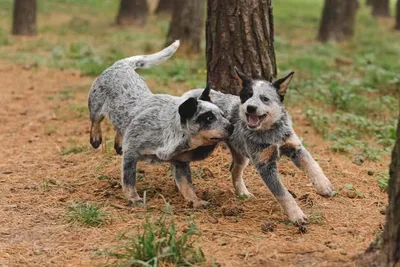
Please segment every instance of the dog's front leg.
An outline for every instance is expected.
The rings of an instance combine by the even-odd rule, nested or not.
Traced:
[[[138,202],[142,200],[137,192],[136,187],[136,169],[137,161],[136,157],[132,156],[127,153],[123,153],[122,168],[122,188],[125,195],[128,200],[133,203]]]
[[[192,202],[194,208],[205,208],[210,204],[205,201],[198,198],[194,191],[192,181],[189,163],[177,161],[171,163],[174,179],[179,190],[183,196],[188,202]]]
[[[239,196],[254,197],[254,195],[249,192],[244,182],[243,177],[243,173],[249,162],[249,159],[246,157],[237,152],[232,146],[228,145],[232,156],[232,163],[230,169],[233,184],[235,189],[235,193]]]
[[[294,133],[279,148],[281,153],[282,154],[290,158],[295,165],[300,169],[305,172],[320,195],[330,197],[328,196],[332,196],[334,188],[329,180],[325,175],[317,162],[313,158],[310,154],[304,147],[298,137]]]
[[[116,129],[116,133],[114,141],[114,148],[117,154],[122,155],[122,137],[118,132]]]
[[[262,151],[255,154],[252,158],[254,164],[261,176],[263,180],[267,186],[284,210],[288,216],[290,221],[296,224],[301,224],[305,223],[307,219],[305,215],[301,209],[297,204],[293,197],[279,179],[277,173],[277,169],[278,149],[276,145],[271,145]]]

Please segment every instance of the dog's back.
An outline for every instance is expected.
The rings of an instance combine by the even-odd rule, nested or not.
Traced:
[[[141,77],[134,71],[138,68],[149,68],[160,64],[172,56],[179,46],[179,40],[175,42],[161,51],[151,55],[143,55],[135,56],[123,59],[116,62],[102,73],[94,82],[90,90],[88,99],[88,103],[93,129],[93,124],[99,124],[106,115],[109,118],[119,134],[123,134],[130,121],[135,112],[136,103],[152,95],[151,91]]]

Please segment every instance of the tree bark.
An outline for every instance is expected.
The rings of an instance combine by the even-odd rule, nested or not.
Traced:
[[[319,30],[318,39],[323,42],[326,42],[330,40],[338,41],[342,41],[348,39],[354,35],[354,28],[357,8],[358,8],[358,0],[325,0],[322,17]]]
[[[163,13],[168,13],[172,11],[173,9],[174,4],[174,0],[159,0],[159,2],[155,11],[156,14]]]
[[[372,6],[372,15],[375,17],[389,17],[390,15],[390,13],[389,0],[374,0]]]
[[[145,24],[148,12],[148,9],[147,0],[121,0],[120,5],[119,11],[116,19],[116,23],[119,25],[135,25],[142,26]]]
[[[396,12],[396,21],[395,28],[396,30],[400,30],[400,0],[397,1]]]
[[[13,21],[12,34],[17,35],[36,35],[36,0],[14,0]]]
[[[392,161],[390,167],[390,178],[388,186],[389,202],[386,214],[386,222],[383,233],[372,243],[360,260],[359,265],[364,266],[400,266],[400,185],[400,114],[397,129],[397,140],[392,153]]]
[[[261,78],[270,81],[276,78],[276,62],[273,42],[274,38],[272,4],[272,0],[239,0],[235,1],[225,0],[208,0],[208,4],[206,28],[206,47],[207,69],[207,79],[211,84],[212,88],[227,93],[238,94],[241,88],[241,85],[234,70],[235,65],[241,71],[250,76],[256,78]]]
[[[183,47],[189,52],[195,52],[195,53],[200,51],[204,20],[204,0],[174,0],[174,5],[172,15],[172,19],[169,30],[167,38],[167,45],[178,39],[180,40]]]
[[[375,0],[366,0],[366,5],[368,6],[372,6],[374,1]]]

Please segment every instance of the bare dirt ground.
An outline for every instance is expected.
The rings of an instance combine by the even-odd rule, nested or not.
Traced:
[[[126,231],[135,233],[149,212],[143,207],[127,207],[118,184],[120,172],[120,157],[114,153],[110,144],[97,150],[89,149],[89,119],[85,108],[87,94],[93,78],[82,77],[76,72],[29,68],[4,62],[0,68],[1,90],[0,105],[0,266],[83,266],[104,265],[108,259],[95,251],[112,248],[118,244],[118,235]],[[306,233],[299,233],[298,228],[283,223],[286,217],[251,165],[245,171],[245,180],[256,199],[240,200],[234,195],[229,172],[230,156],[222,146],[206,161],[193,164],[195,188],[198,195],[211,200],[216,206],[207,210],[195,211],[191,210],[176,190],[167,164],[152,165],[141,162],[144,179],[138,182],[139,193],[146,191],[148,205],[156,215],[165,207],[160,193],[174,206],[175,220],[181,232],[185,229],[190,216],[194,217],[202,235],[199,241],[207,259],[207,266],[214,262],[224,266],[352,266],[354,257],[365,250],[380,230],[384,221],[383,211],[388,198],[368,172],[386,171],[388,162],[387,158],[377,162],[366,162],[361,166],[356,165],[346,156],[331,152],[327,143],[313,131],[301,113],[301,108],[290,107],[297,132],[305,141],[309,149],[338,190],[343,188],[345,184],[351,184],[366,197],[358,197],[343,190],[335,197],[327,199],[317,195],[304,174],[298,170],[287,159],[280,159],[280,175],[289,189],[297,196],[297,200],[311,220]],[[99,227],[88,228],[66,222],[65,215],[71,203],[76,200],[100,203],[104,209],[111,214],[111,223]],[[221,210],[231,207],[243,208],[243,213],[233,216],[225,216]],[[66,148],[86,146],[87,150],[76,154],[60,155]],[[261,226],[266,221],[277,225],[272,232],[263,233]],[[105,137],[112,139],[112,127],[103,127]],[[202,174],[201,167],[210,169],[211,173]],[[110,177],[111,181],[98,179],[99,175]]]

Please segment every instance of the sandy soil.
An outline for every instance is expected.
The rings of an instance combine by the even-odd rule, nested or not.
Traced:
[[[93,78],[84,77],[73,71],[56,71],[43,68],[37,69],[2,62],[0,69],[1,89],[0,106],[0,266],[82,266],[105,265],[107,257],[95,252],[99,250],[114,248],[118,243],[118,235],[125,231],[134,234],[150,213],[143,207],[127,207],[118,184],[120,172],[120,157],[115,154],[109,142],[100,149],[94,150],[89,147],[89,121],[86,108],[87,93]],[[224,266],[352,266],[354,257],[365,250],[383,225],[384,219],[383,213],[387,198],[368,171],[376,172],[387,170],[388,158],[375,162],[366,162],[361,166],[356,165],[346,156],[331,152],[328,143],[315,133],[301,112],[301,108],[291,107],[291,111],[297,132],[305,141],[308,147],[336,188],[341,190],[346,183],[352,185],[366,197],[356,197],[342,189],[336,197],[326,199],[316,194],[306,176],[285,159],[280,160],[280,175],[289,189],[295,194],[300,205],[311,219],[305,234],[300,233],[298,228],[285,224],[286,217],[251,165],[245,172],[245,181],[256,199],[240,200],[234,196],[229,173],[230,155],[222,146],[206,161],[193,164],[194,180],[197,194],[211,200],[215,207],[206,210],[192,211],[176,190],[167,164],[152,165],[145,163],[139,164],[145,178],[138,183],[139,194],[146,191],[148,208],[158,215],[164,206],[160,193],[174,206],[175,219],[180,231],[184,230],[190,217],[194,218],[202,234],[199,241],[207,259],[207,266],[214,262]],[[100,227],[88,228],[66,222],[65,214],[72,202],[77,200],[100,204],[111,216],[111,222]],[[88,150],[77,154],[61,155],[61,150],[84,145]],[[243,213],[236,216],[224,216],[222,209],[231,207],[243,208]],[[266,222],[277,224],[272,232],[263,233],[261,225]],[[103,127],[105,138],[113,139],[112,126]],[[99,175],[111,177],[109,181],[98,179]],[[51,186],[45,186],[48,180],[55,181]],[[201,168],[207,168],[202,178]]]

